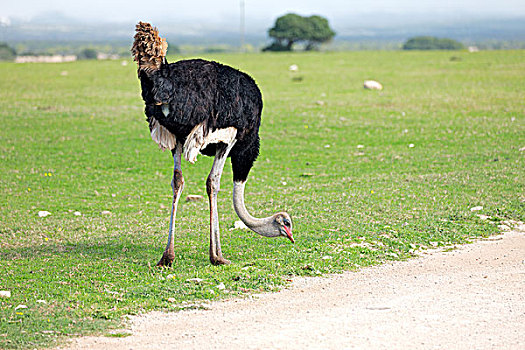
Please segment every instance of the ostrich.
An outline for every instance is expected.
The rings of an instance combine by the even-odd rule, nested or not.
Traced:
[[[230,264],[228,260],[224,258],[221,249],[217,205],[217,197],[220,187],[220,179],[227,156],[231,158],[234,184],[233,193],[233,206],[240,219],[253,231],[262,236],[271,237],[285,236],[293,243],[291,217],[285,212],[280,212],[266,218],[256,218],[249,214],[244,204],[244,189],[249,172],[259,153],[259,130],[262,108],[262,99],[260,91],[253,79],[248,75],[233,68],[219,63],[198,59],[184,60],[168,64],[166,59],[167,43],[149,23],[139,22],[136,26],[136,33],[131,51],[138,66],[138,76],[140,80],[146,115],[152,138],[161,148],[171,150],[174,163],[172,184],[173,196],[167,246],[157,266],[170,266],[175,259],[174,248],[174,230],[177,205],[184,186],[181,164],[182,156],[191,163],[195,162],[199,153],[215,157],[212,168],[206,182],[210,211],[210,241],[209,254],[210,262],[215,265]]]

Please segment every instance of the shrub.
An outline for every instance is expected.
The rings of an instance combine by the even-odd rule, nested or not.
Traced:
[[[464,45],[459,42],[452,39],[444,38],[439,38],[428,36],[420,36],[409,39],[403,46],[403,50],[459,50],[464,49]]]
[[[5,43],[0,43],[0,61],[10,61],[15,59],[16,55],[16,51]]]
[[[95,49],[89,48],[85,48],[87,49],[83,49],[78,56],[78,59],[97,59],[97,52]]]

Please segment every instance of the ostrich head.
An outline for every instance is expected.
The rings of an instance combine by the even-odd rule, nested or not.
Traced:
[[[284,212],[280,212],[273,215],[272,229],[279,233],[274,236],[283,236],[289,239],[293,243],[295,242],[292,233],[292,223],[291,218],[288,213]]]
[[[293,243],[295,242],[292,233],[292,221],[290,215],[285,212],[279,212],[271,216],[264,218],[256,218],[249,214],[244,203],[244,190],[246,181],[234,181],[233,198],[234,209],[239,217],[244,223],[249,228],[257,234],[267,237],[277,237],[282,236],[288,238]]]

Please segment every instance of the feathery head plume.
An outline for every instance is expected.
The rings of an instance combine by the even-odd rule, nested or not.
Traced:
[[[158,33],[158,29],[145,22],[139,22],[136,26],[136,33],[134,37],[134,42],[131,51],[133,56],[138,65],[138,74],[142,71],[148,73],[159,69],[166,55],[168,45],[165,39],[160,37]]]

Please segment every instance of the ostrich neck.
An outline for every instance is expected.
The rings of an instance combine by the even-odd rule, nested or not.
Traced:
[[[279,232],[274,229],[272,224],[274,220],[272,216],[264,218],[256,218],[249,214],[245,206],[244,199],[244,190],[246,182],[244,181],[234,181],[233,196],[233,202],[234,208],[237,214],[247,227],[260,235],[268,237],[275,237],[279,235]]]

